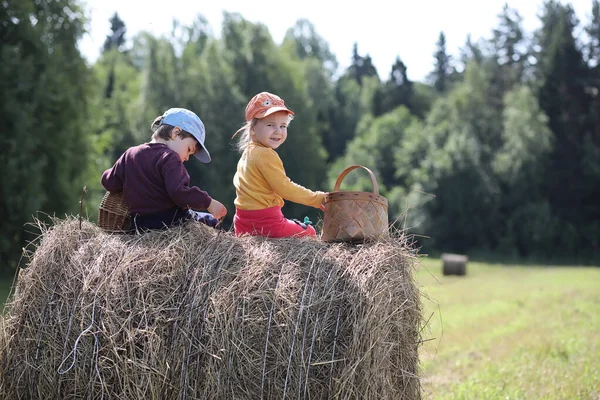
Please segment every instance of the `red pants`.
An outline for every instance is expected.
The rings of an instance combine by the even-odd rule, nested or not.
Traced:
[[[274,238],[309,236],[316,236],[316,231],[311,225],[307,225],[306,229],[294,221],[289,220],[284,217],[281,211],[281,207],[277,206],[259,210],[242,210],[236,209],[236,213],[233,220],[235,233],[236,236],[247,234],[255,236],[264,236]]]

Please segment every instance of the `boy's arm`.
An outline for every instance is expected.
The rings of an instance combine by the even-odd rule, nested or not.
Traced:
[[[123,156],[121,156],[112,167],[103,172],[101,179],[102,186],[108,191],[113,192],[123,191]]]
[[[207,210],[211,203],[212,199],[206,192],[195,186],[189,186],[190,182],[190,177],[182,163],[173,152],[173,159],[166,162],[163,168],[163,174],[166,186],[166,190],[173,201],[178,207],[185,209],[189,208],[199,210]]]
[[[286,174],[281,160],[275,151],[271,150],[262,151],[255,161],[257,166],[269,184],[273,191],[283,198],[296,203],[314,207],[320,208],[325,199],[325,192],[313,191],[291,181]]]

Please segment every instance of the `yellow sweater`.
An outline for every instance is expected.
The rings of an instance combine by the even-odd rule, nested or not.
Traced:
[[[277,153],[272,149],[252,141],[243,153],[237,165],[237,171],[233,180],[237,196],[234,202],[236,208],[243,210],[255,210],[284,205],[284,199],[297,203],[318,208],[325,200],[325,192],[312,191],[291,181],[286,174],[281,160]]]

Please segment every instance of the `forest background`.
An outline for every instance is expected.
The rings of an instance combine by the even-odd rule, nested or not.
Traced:
[[[221,32],[217,37],[202,14],[187,26],[173,21],[171,34],[158,36],[144,31],[127,38],[127,23],[116,14],[110,19],[111,29],[99,58],[90,64],[76,46],[85,32],[85,9],[77,0],[7,1],[0,3],[0,111],[2,118],[0,134],[0,221],[0,272],[14,272],[24,249],[35,236],[27,224],[35,218],[78,213],[83,186],[87,188],[83,203],[86,216],[93,220],[103,193],[99,177],[127,147],[150,140],[150,122],[169,107],[186,107],[200,114],[207,128],[207,144],[214,161],[207,165],[192,161],[185,163],[194,183],[228,206],[227,227],[232,221],[235,193],[232,181],[239,155],[233,148],[232,135],[242,124],[245,105],[253,95],[264,90],[279,94],[296,113],[287,141],[279,151],[289,177],[308,188],[330,191],[341,170],[356,163],[371,168],[377,177],[380,193],[388,199],[390,223],[414,235],[420,253],[459,252],[477,258],[596,265],[600,260],[600,138],[600,1],[590,1],[591,22],[581,25],[570,4],[549,0],[541,6],[539,30],[525,32],[519,12],[507,6],[498,12],[497,24],[486,39],[467,38],[458,55],[447,52],[445,32],[440,32],[432,59],[431,72],[423,83],[410,80],[400,54],[388,71],[377,71],[367,50],[355,44],[350,66],[340,70],[336,56],[311,22],[303,18],[290,28],[281,43],[276,43],[265,25],[248,21],[241,14],[224,12]],[[288,202],[283,211],[290,217],[320,220],[320,211]],[[370,179],[359,171],[345,178],[342,190],[372,190]]]

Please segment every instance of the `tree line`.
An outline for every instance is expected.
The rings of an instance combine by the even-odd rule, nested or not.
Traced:
[[[369,55],[354,45],[351,65],[342,71],[327,43],[308,20],[298,20],[277,45],[264,24],[250,22],[237,13],[225,13],[220,35],[216,36],[202,14],[187,26],[174,21],[170,35],[156,36],[143,31],[128,39],[126,23],[115,13],[99,59],[89,66],[77,48],[85,23],[84,10],[77,0],[23,1],[0,4],[0,79],[2,122],[0,163],[2,167],[0,216],[4,230],[0,242],[1,271],[14,269],[31,235],[25,224],[35,216],[77,214],[83,185],[88,189],[83,203],[90,219],[94,220],[101,197],[100,175],[127,147],[150,140],[150,121],[172,106],[187,107],[201,116],[207,128],[207,144],[213,157],[212,164],[186,163],[193,182],[227,205],[231,222],[235,194],[232,181],[239,155],[234,151],[231,136],[242,124],[246,102],[257,92],[270,91],[281,95],[296,114],[286,143],[279,151],[289,177],[308,188],[328,191],[343,168],[356,163],[369,167],[377,176],[381,194],[388,198],[390,222],[414,235],[422,252],[463,252],[592,264],[600,258],[600,204],[594,196],[600,191],[600,8],[598,0],[591,1],[591,21],[582,26],[570,5],[548,0],[542,6],[538,31],[524,32],[520,13],[507,6],[499,10],[497,24],[486,39],[467,38],[458,55],[448,54],[444,32],[440,32],[432,59],[432,71],[425,82],[411,82],[400,53],[388,72],[378,73]],[[345,179],[342,190],[372,190],[367,174],[353,173]],[[318,212],[289,202],[283,211],[289,216],[318,218]]]

